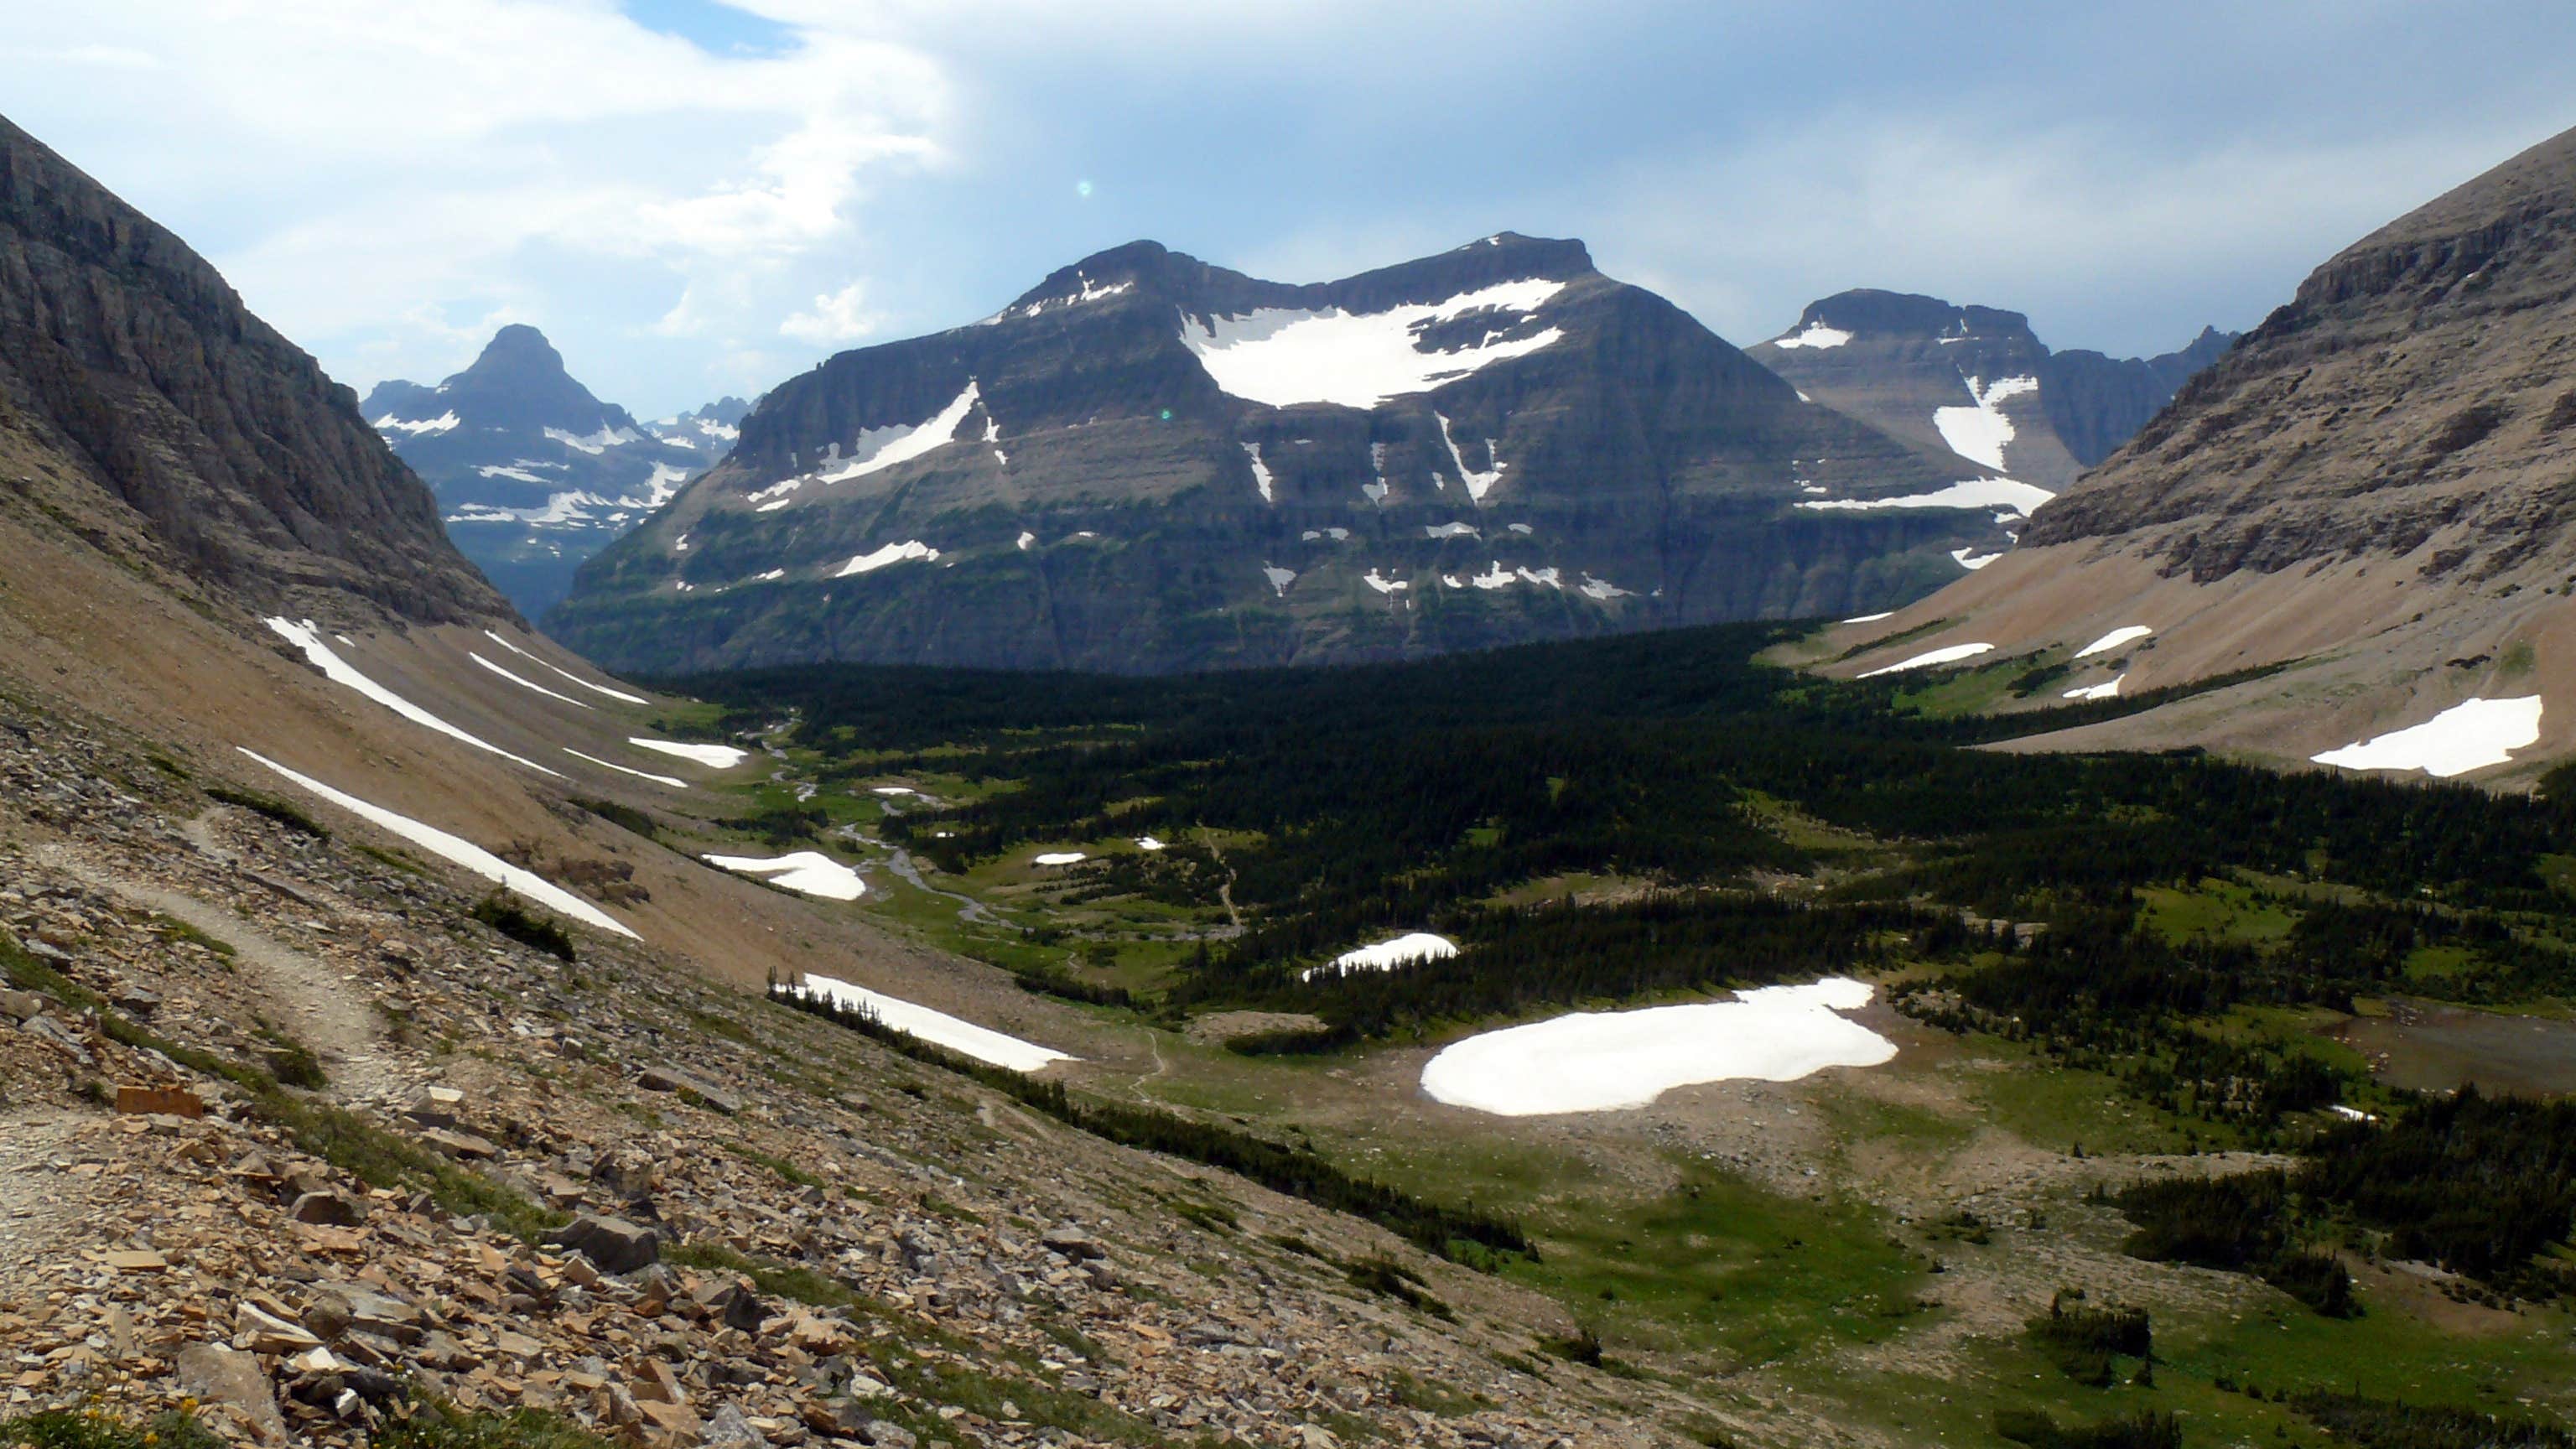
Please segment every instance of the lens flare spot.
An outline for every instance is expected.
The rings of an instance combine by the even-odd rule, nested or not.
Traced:
[[[1094,188],[1093,183],[1087,179],[1077,180],[1075,187],[1078,196],[1087,199],[1093,194]]]

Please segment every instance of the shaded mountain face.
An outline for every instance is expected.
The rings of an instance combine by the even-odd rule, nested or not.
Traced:
[[[2054,354],[2037,339],[2023,314],[1886,291],[1855,290],[1810,303],[1792,330],[1749,351],[1807,395],[1897,436],[1939,448],[2054,493],[2106,456],[2147,422],[2189,376],[2224,352],[2235,336],[2207,329],[2184,350],[2150,359],[2113,359],[2088,350]]]
[[[381,383],[365,399],[365,417],[435,490],[451,538],[531,618],[562,598],[578,565],[674,494],[680,483],[723,455],[731,424],[748,407],[733,398],[654,426],[640,424],[622,408],[601,401],[567,373],[560,355],[536,328],[516,323],[500,329],[473,364],[434,387],[397,379]]]
[[[1661,298],[1601,275],[1580,243],[1505,236],[1325,285],[1264,282],[1141,242],[1065,267],[989,319],[944,333],[842,354],[764,396],[728,458],[586,568],[550,627],[617,667],[682,671],[825,659],[1146,671],[1390,657],[1556,636],[1715,620],[1885,608],[1936,587],[2006,544],[1994,488],[1978,470],[1816,406]]]
[[[1938,619],[1945,629],[1851,661],[1872,668],[1901,651],[1966,642],[1990,644],[1995,658],[2052,654],[2118,628],[2151,631],[2143,643],[2081,660],[2068,686],[2132,692],[2266,664],[2288,671],[2230,692],[2227,705],[2176,706],[2123,724],[2116,736],[2153,744],[2208,743],[2336,763],[2362,757],[2342,748],[2388,729],[2412,729],[2467,701],[2520,701],[2539,722],[2513,758],[2537,761],[2576,745],[2576,715],[2557,696],[2576,689],[2576,542],[2568,506],[2576,486],[2576,131],[2542,144],[2348,247],[2309,276],[2292,299],[2193,381],[2127,445],[2036,515],[2020,549],[1996,568],[1885,621],[1891,631]]]
[[[329,380],[314,360],[249,313],[212,265],[19,128],[0,119],[0,427],[51,465],[8,481],[48,511],[90,534],[126,537],[140,566],[168,568],[253,606],[347,617],[355,599],[403,620],[443,622],[510,618],[510,607],[447,542],[429,492],[367,425],[350,390]]]

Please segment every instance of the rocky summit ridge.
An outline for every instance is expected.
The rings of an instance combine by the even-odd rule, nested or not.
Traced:
[[[2010,540],[1977,467],[1815,405],[1662,298],[1600,274],[1581,243],[1507,234],[1327,284],[1266,282],[1142,241],[1063,267],[988,318],[947,332],[843,353],[767,393],[727,459],[585,568],[549,627],[613,667],[682,670],[833,660],[1149,671],[1397,657],[1524,640],[1730,619],[1886,608],[1948,580]]]
[[[511,324],[500,328],[471,365],[432,387],[400,379],[382,382],[365,398],[364,416],[434,489],[451,539],[528,617],[537,617],[563,597],[579,564],[671,498],[680,484],[722,456],[749,404],[730,398],[658,423],[640,423],[622,407],[602,402],[569,373],[560,354],[533,325]]]

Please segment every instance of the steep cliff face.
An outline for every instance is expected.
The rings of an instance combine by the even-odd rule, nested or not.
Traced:
[[[622,668],[693,669],[825,659],[1148,670],[1389,657],[1545,637],[1721,619],[1885,608],[1936,586],[2008,541],[1976,469],[1816,406],[1664,300],[1599,274],[1581,243],[1504,236],[1339,282],[1297,286],[1261,281],[1141,242],[1066,267],[982,324],[838,356],[766,395],[727,459],[586,569],[550,623],[559,636]]]
[[[2530,727],[2477,769],[2532,766],[2576,746],[2576,671],[2576,514],[2576,131],[2552,139],[2355,243],[2317,269],[2286,304],[2195,379],[2125,447],[2036,514],[2019,550],[1992,569],[1868,628],[1892,633],[1943,620],[1944,628],[1850,658],[1857,670],[1960,642],[1987,644],[1993,660],[2068,662],[2070,688],[2118,694],[2271,664],[2286,671],[2206,701],[2079,733],[2073,742],[2208,743],[2335,764],[2378,757],[2341,748],[2387,730],[2428,724],[2465,703],[2528,711]],[[2132,642],[2082,657],[2073,648],[2115,630]]]
[[[2141,428],[2190,376],[2225,351],[2235,338],[2208,328],[2184,350],[2148,359],[2115,359],[2090,351],[2050,352],[2021,313],[1865,288],[1811,302],[1793,329],[1748,351],[1807,395],[1891,434],[1948,451],[2054,494]]]
[[[722,404],[658,425],[640,424],[621,407],[602,402],[566,371],[562,357],[537,328],[517,323],[501,328],[472,365],[433,387],[403,380],[386,381],[370,392],[363,413],[402,458],[433,486],[453,541],[531,618],[562,599],[579,564],[671,497],[682,482],[722,455],[731,425],[748,406]]]
[[[214,269],[180,242],[14,125],[0,119],[0,426],[61,465],[41,505],[84,529],[138,524],[158,562],[258,607],[345,613],[357,599],[400,619],[440,622],[511,618],[510,606],[448,545],[429,493],[362,420],[353,393],[328,379],[313,360],[248,312]]]

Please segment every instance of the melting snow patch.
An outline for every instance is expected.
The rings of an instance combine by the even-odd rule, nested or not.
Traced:
[[[584,899],[524,869],[511,865],[464,839],[337,790],[283,766],[245,748],[236,747],[246,757],[320,797],[509,890],[533,902],[613,934],[636,939],[637,934]]]
[[[1371,410],[1394,397],[1427,391],[1492,364],[1548,347],[1564,334],[1553,326],[1518,339],[1503,336],[1565,287],[1561,281],[1528,279],[1500,283],[1434,303],[1406,303],[1383,312],[1351,314],[1337,308],[1321,312],[1263,308],[1239,317],[1181,318],[1181,339],[1224,392],[1275,407],[1321,402]],[[1478,342],[1452,351],[1422,351],[1417,334],[1432,325],[1487,310],[1508,314]]]
[[[1481,536],[1477,527],[1461,522],[1454,521],[1443,524],[1423,526],[1426,538],[1435,539],[1466,536]]]
[[[2126,673],[2105,683],[2071,689],[2064,692],[2061,697],[2069,700],[2094,701],[2116,698]]]
[[[806,994],[873,1015],[880,1023],[925,1041],[1010,1070],[1033,1073],[1057,1061],[1076,1060],[1068,1054],[1039,1046],[944,1013],[838,979],[807,974],[800,989]]]
[[[1606,601],[1613,598],[1631,596],[1633,591],[1622,589],[1611,583],[1593,576],[1587,572],[1578,592],[1597,601]]]
[[[1481,472],[1468,468],[1453,437],[1450,421],[1446,416],[1435,411],[1435,417],[1445,446],[1473,501],[1480,504],[1484,496],[1499,480],[1505,467],[1498,455],[1496,440],[1484,439],[1488,455],[1489,468]]]
[[[1271,565],[1265,561],[1261,571],[1279,596],[1283,598],[1289,586],[1298,576],[1296,571]]]
[[[864,884],[853,869],[819,852],[801,851],[772,859],[710,855],[701,857],[711,865],[738,874],[767,878],[771,884],[798,893],[835,901],[858,900],[864,893]]]
[[[1804,509],[1850,511],[1932,508],[1978,509],[2001,506],[2021,516],[2035,510],[2055,496],[2048,490],[2002,477],[1963,480],[1933,492],[1872,499],[1801,501],[1797,506]]]
[[[1074,864],[1086,859],[1084,852],[1050,852],[1040,854],[1034,857],[1034,863],[1041,866],[1061,866]]]
[[[1893,664],[1865,672],[1857,677],[1864,678],[1957,662],[1984,654],[1996,647],[1990,643],[1979,642],[1947,646],[1917,655]]]
[[[2146,638],[2154,632],[2151,627],[2142,625],[2130,625],[2117,628],[2077,651],[2073,657],[2079,659],[2111,651],[2136,640]]]
[[[502,647],[550,670],[576,685],[624,702],[640,705],[651,703],[646,698],[584,680],[539,657],[487,628],[484,632],[486,637]]]
[[[1036,541],[1036,535],[1032,532],[1024,530],[1020,533],[1016,542],[1016,547],[1022,551],[1028,550]]]
[[[634,769],[601,759],[564,746],[565,753],[588,763],[621,773],[652,781],[672,788],[687,789],[685,782],[676,778]]]
[[[1457,957],[1459,950],[1454,942],[1436,934],[1415,931],[1384,942],[1346,952],[1325,965],[1311,968],[1301,973],[1301,981],[1324,975],[1339,976],[1354,971],[1388,971],[1433,960]]]
[[[1509,531],[1526,536],[1533,534],[1534,530],[1532,525],[1525,523],[1516,523],[1508,524]]]
[[[872,793],[882,796],[891,797],[904,797],[916,795],[917,791],[911,787],[897,786],[872,787]]]
[[[1377,568],[1373,567],[1363,578],[1363,582],[1379,593],[1388,595],[1410,588],[1409,581],[1384,579]]]
[[[1167,848],[1167,844],[1150,835],[1137,837],[1134,842],[1139,849],[1148,852],[1158,852]]]
[[[1840,622],[1847,625],[1876,622],[1892,617],[1893,611],[1884,611],[1844,619]]]
[[[1795,1081],[1832,1066],[1872,1066],[1891,1060],[1897,1049],[1885,1037],[1839,1014],[1868,1004],[1873,988],[1850,978],[1834,977],[1806,985],[1739,990],[1733,1002],[1707,1002],[1610,1013],[1578,1013],[1470,1037],[1443,1050],[1423,1068],[1422,1089],[1435,1100],[1507,1117],[1645,1107],[1672,1088],[1728,1080]]]
[[[1973,376],[1965,380],[1974,405],[1966,407],[1947,407],[1935,409],[1934,425],[1953,452],[1997,470],[2005,469],[2004,449],[2015,437],[2014,425],[1995,405],[2013,396],[2037,391],[2039,383],[2034,376],[2017,376],[1998,379],[1989,387]]]
[[[1475,587],[1482,590],[1500,589],[1514,582],[1516,575],[1504,569],[1497,560],[1489,563],[1488,571],[1472,576],[1469,581]]]
[[[477,749],[511,761],[550,777],[561,778],[560,773],[486,742],[390,691],[340,658],[321,638],[311,620],[300,624],[277,616],[263,620],[269,628],[299,647],[308,659],[330,679],[394,711],[398,715]]]
[[[607,448],[641,441],[641,435],[628,428],[611,428],[604,424],[596,432],[586,435],[576,435],[565,430],[550,427],[543,430],[545,437],[587,454],[596,455],[604,453]]]
[[[1265,502],[1275,502],[1272,473],[1264,463],[1258,442],[1245,442],[1240,445],[1248,456],[1250,466],[1258,491]]]
[[[433,419],[412,421],[399,419],[390,414],[375,421],[373,425],[378,431],[399,431],[417,436],[442,433],[457,427],[461,421],[458,415],[450,410]]]
[[[2532,745],[2538,740],[2544,700],[2535,695],[2515,699],[2467,701],[2441,712],[2427,722],[2313,756],[2313,762],[2351,770],[2418,770],[2441,779],[2508,762],[2512,751]]]
[[[1987,554],[1976,554],[1971,546],[1950,551],[1950,556],[1963,568],[1970,571],[1980,570],[2004,556],[2001,551]]]
[[[868,553],[852,557],[832,578],[842,578],[865,574],[907,560],[936,561],[940,556],[940,551],[917,540],[911,540],[900,543],[890,543]]]
[[[628,743],[638,747],[684,759],[715,769],[728,769],[738,765],[749,756],[747,751],[733,746],[677,742],[630,736]]]
[[[535,683],[480,655],[469,651],[469,658],[479,666],[525,689],[585,710],[593,709],[591,705]]]
[[[1854,334],[1848,331],[1833,328],[1820,321],[1811,321],[1802,332],[1774,339],[1774,346],[1792,350],[1800,348],[1827,349],[1842,346],[1851,341]],[[1801,393],[1801,402],[1806,400]]]

